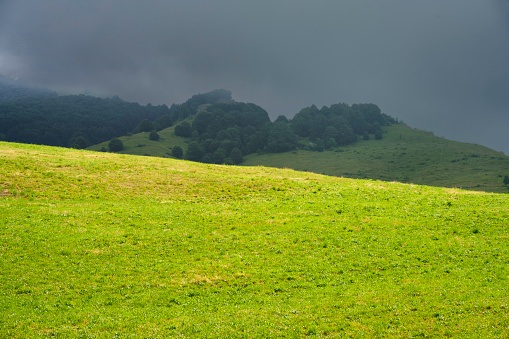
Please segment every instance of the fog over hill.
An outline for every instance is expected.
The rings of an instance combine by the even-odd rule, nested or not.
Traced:
[[[118,95],[126,100],[157,104],[181,103],[194,94],[217,88],[230,88],[237,100],[256,103],[265,108],[273,119],[281,114],[291,117],[303,107],[315,104],[319,107],[343,101],[349,104],[364,102],[377,104],[384,112],[413,126],[455,140],[482,144],[509,154],[507,131],[509,124],[509,8],[508,0],[388,1],[268,1],[244,2],[225,0],[212,2],[204,0],[143,1],[127,0],[120,2],[110,0],[70,1],[2,0],[0,4],[0,74],[23,78],[33,84],[63,91],[90,91],[95,94]]]

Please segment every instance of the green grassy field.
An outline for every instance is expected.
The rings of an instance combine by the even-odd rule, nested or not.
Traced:
[[[334,177],[283,169],[208,165],[170,159],[124,155],[0,142],[0,338],[79,338],[256,337],[374,337],[432,337],[503,338],[509,336],[509,233],[509,195]]]
[[[248,155],[242,165],[251,166],[259,165],[282,168],[289,168],[335,176],[355,178],[365,178],[446,187],[459,187],[492,192],[507,193],[508,189],[503,184],[503,177],[509,174],[509,157],[483,146],[452,141],[434,136],[428,132],[410,128],[404,124],[385,127],[386,131],[382,140],[359,140],[355,144],[338,149],[339,151],[318,152],[298,151],[276,154]]]
[[[340,177],[381,180],[451,188],[458,187],[473,190],[501,193],[509,192],[507,187],[503,185],[503,177],[509,174],[509,157],[491,149],[478,145],[452,141],[434,136],[428,132],[410,128],[404,124],[385,127],[386,132],[382,140],[360,140],[349,146],[338,148],[334,151],[314,152],[300,150],[283,153],[253,154],[245,156],[244,166],[262,166],[293,169]],[[187,151],[189,139],[175,136],[173,126],[159,132],[161,141],[150,141],[148,132],[121,137],[125,147],[120,153],[126,154],[154,156],[167,158],[171,157],[171,148],[178,145]],[[108,141],[88,148],[97,151],[103,148],[108,149]]]
[[[124,146],[124,150],[118,153],[125,154],[148,156],[154,156],[166,158],[171,157],[171,148],[175,146],[180,146],[185,151],[187,150],[189,139],[181,137],[175,135],[174,130],[175,126],[173,126],[158,132],[160,139],[159,141],[149,140],[149,132],[144,132],[135,134],[128,136],[124,136],[119,138],[122,142]],[[91,146],[88,149],[93,151],[108,150],[108,145],[109,141]]]

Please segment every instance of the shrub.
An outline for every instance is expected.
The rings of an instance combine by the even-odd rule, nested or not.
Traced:
[[[230,159],[232,163],[233,164],[237,165],[243,162],[243,156],[241,150],[237,147],[236,147],[231,151],[230,156],[228,159]]]
[[[108,147],[111,152],[118,152],[123,150],[124,148],[124,146],[121,140],[117,138],[114,138],[109,142]]]
[[[156,131],[154,130],[152,130],[149,135],[149,139],[155,141],[159,141],[160,137]]]
[[[201,160],[205,154],[205,152],[199,143],[195,141],[194,141],[189,144],[188,149],[186,153],[186,159],[192,161],[201,161]]]
[[[143,132],[148,132],[154,129],[153,123],[149,120],[144,118],[136,128],[135,131],[136,133]]]
[[[183,149],[179,146],[174,146],[171,151],[171,155],[176,158],[178,159],[182,159],[184,155]]]
[[[175,133],[177,136],[186,137],[190,137],[192,133],[192,129],[190,124],[186,121],[183,122],[179,124],[180,125],[175,126]]]
[[[81,136],[79,136],[73,141],[71,147],[73,148],[80,149],[84,149],[88,147],[89,146],[89,142],[88,141],[85,137]]]

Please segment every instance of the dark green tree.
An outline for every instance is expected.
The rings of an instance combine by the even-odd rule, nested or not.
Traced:
[[[313,148],[314,151],[323,152],[325,149],[325,144],[321,138],[317,138],[314,143]]]
[[[206,132],[208,127],[212,125],[212,124],[216,118],[216,114],[212,113],[208,111],[204,111],[200,113],[199,113],[193,121],[192,126],[193,131],[197,131],[200,135],[201,134]],[[215,127],[219,128],[221,127],[216,125],[218,124],[214,124]],[[213,131],[217,134],[218,131]]]
[[[214,153],[212,157],[213,162],[217,164],[223,164],[226,158],[226,152],[223,148],[219,147]]]
[[[198,162],[202,160],[202,159],[205,154],[205,152],[201,145],[197,142],[196,141],[192,141],[189,145],[185,156],[187,160],[194,161]]]
[[[342,146],[350,144],[356,141],[357,137],[353,131],[353,129],[347,124],[345,125],[341,125],[337,127],[338,132],[338,136],[336,139],[337,143]]]
[[[312,126],[317,125],[313,123],[313,121],[317,114],[321,113],[316,106],[312,105],[311,107],[304,108],[297,113],[291,121],[291,125],[294,133],[300,137],[310,137],[312,132]]]
[[[252,135],[251,136],[245,148],[245,150],[244,154],[250,154],[256,152],[262,152],[267,144],[269,127],[265,128],[263,128]],[[266,124],[269,125],[271,124]]]
[[[176,158],[178,159],[182,159],[184,155],[183,149],[179,146],[174,146],[171,151],[171,155]]]
[[[225,152],[225,154],[229,154],[232,150],[233,148],[238,146],[239,144],[227,139],[222,141],[221,140],[220,146]]]
[[[89,142],[88,141],[85,137],[81,136],[78,136],[74,141],[71,146],[73,148],[80,149],[84,149],[88,147],[89,146]]]
[[[279,115],[275,121],[273,122],[281,122],[288,123],[289,121],[287,117],[283,115]]]
[[[135,133],[145,132],[149,132],[154,129],[153,123],[149,120],[147,119],[143,119],[137,127],[136,126]]]
[[[234,161],[229,157],[225,159],[224,164],[227,165],[235,165]]]
[[[174,121],[173,117],[169,114],[165,114],[156,121],[157,127],[155,126],[153,127],[156,127],[156,130],[161,130],[166,128],[171,127]]]
[[[233,148],[230,154],[230,157],[229,157],[233,163],[233,164],[237,165],[243,162],[243,156],[241,151],[238,147],[234,147],[236,148]]]
[[[178,125],[175,126],[175,135],[183,137],[191,137],[192,131],[191,125],[189,122],[185,121],[184,121]]]
[[[214,163],[213,159],[213,155],[211,153],[207,153],[202,159],[201,162],[206,163]]]
[[[191,135],[191,139],[194,141],[199,141],[200,139],[200,133],[199,135],[198,131],[194,130],[195,131],[192,131]]]
[[[331,137],[325,141],[325,145],[326,149],[331,149],[337,147],[337,143],[335,139]]]
[[[506,174],[503,180],[504,185],[509,186],[509,176],[507,175]]]
[[[269,131],[267,145],[266,149],[270,152],[276,153],[285,152],[295,148],[298,144],[298,139],[288,124],[281,122],[276,122],[278,123],[273,123]]]
[[[111,152],[118,152],[123,150],[124,148],[124,146],[121,140],[117,138],[114,138],[109,142],[108,147]]]
[[[158,141],[160,140],[160,136],[158,134],[155,130],[152,130],[149,135],[149,139],[154,141]]]

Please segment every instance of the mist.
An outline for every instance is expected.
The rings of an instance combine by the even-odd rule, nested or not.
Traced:
[[[286,0],[246,2],[233,1],[177,0],[118,1],[110,0],[69,1],[3,0],[0,4],[0,74],[22,78],[38,86],[46,86],[64,93],[83,92],[107,96],[118,95],[125,100],[156,104],[181,103],[194,94],[221,88],[232,90],[235,100],[258,103],[274,118],[281,114],[291,117],[302,108],[314,104],[319,107],[336,103],[375,103],[386,113],[416,128],[427,130],[449,139],[480,144],[509,154],[509,61],[509,2],[502,0],[405,1],[401,0],[290,1]]]

